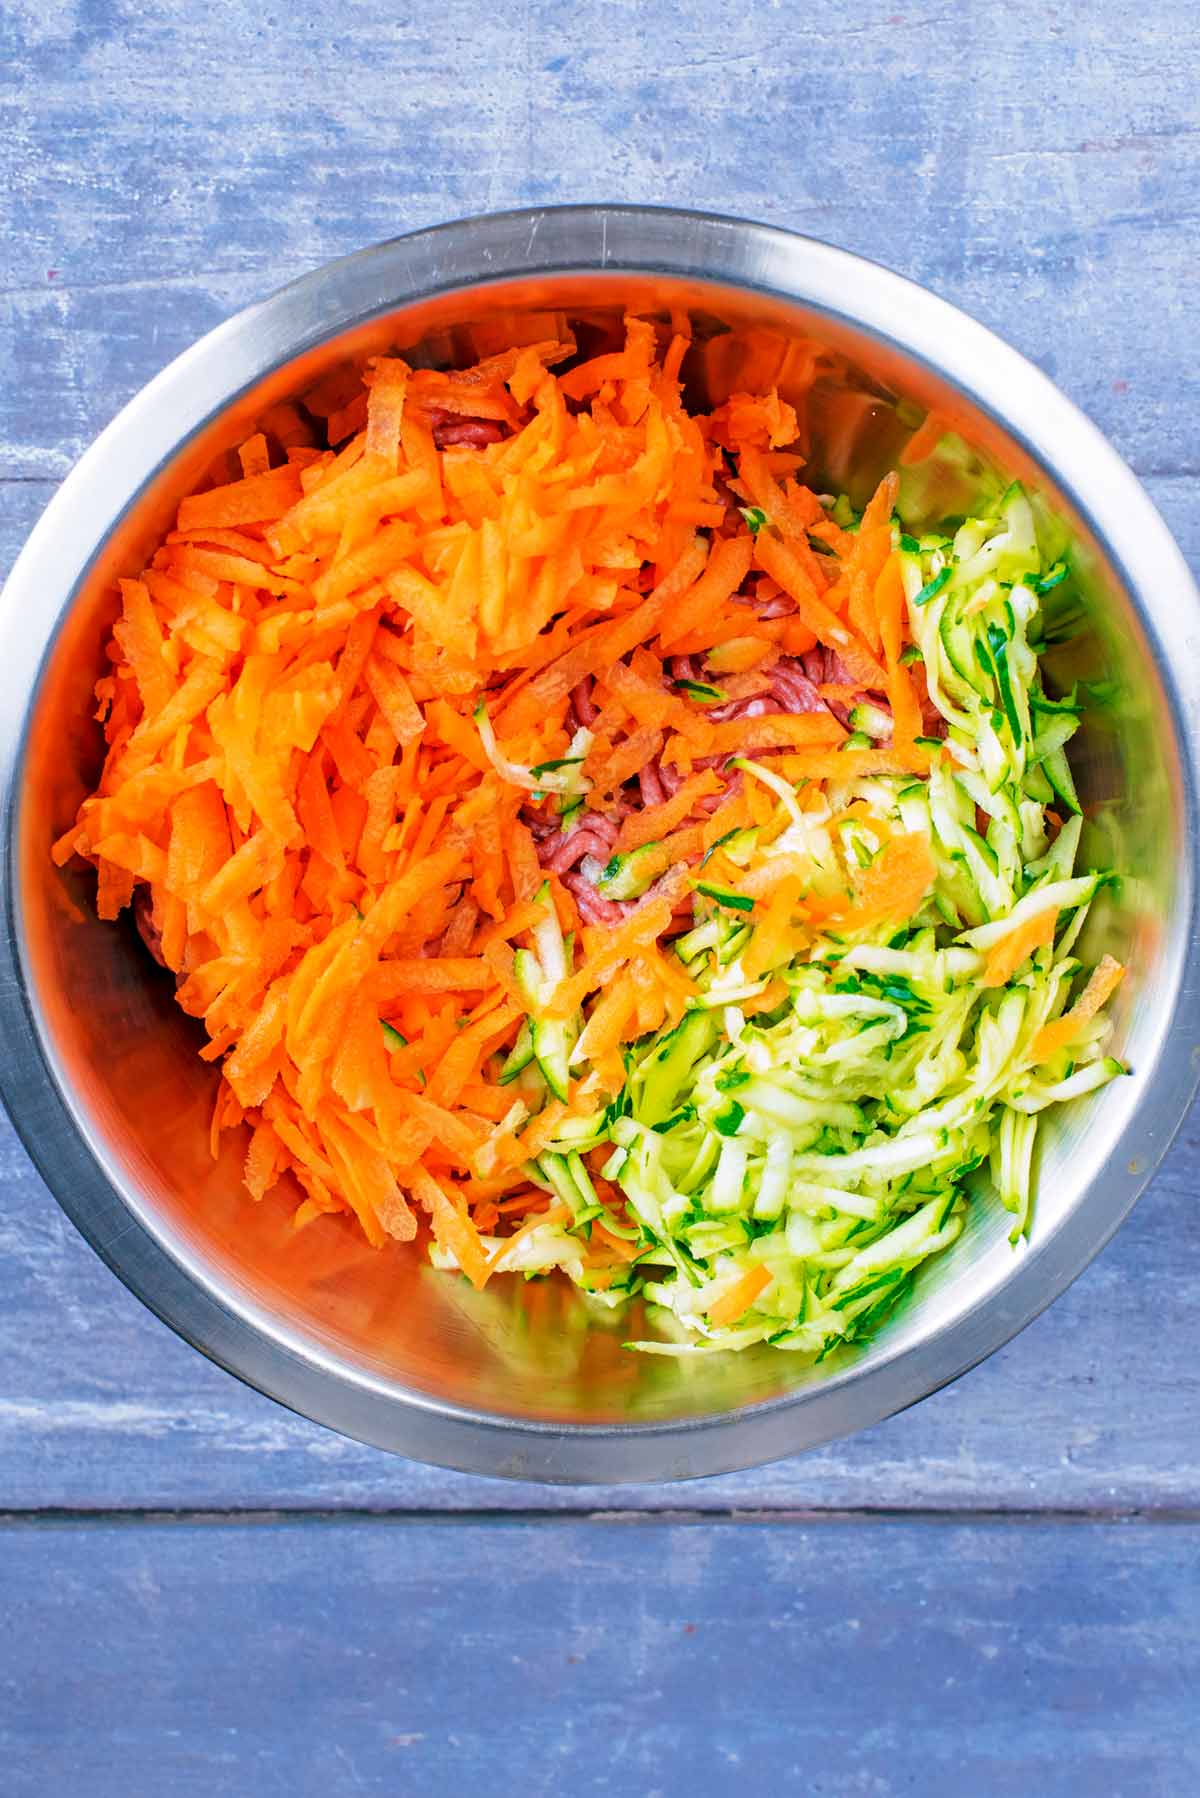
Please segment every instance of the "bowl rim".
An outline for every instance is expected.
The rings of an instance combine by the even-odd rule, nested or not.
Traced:
[[[183,1338],[227,1370],[300,1414],[367,1443],[463,1471],[561,1483],[615,1483],[705,1476],[775,1460],[881,1421],[943,1386],[1007,1342],[1078,1276],[1124,1219],[1181,1124],[1200,1076],[1195,1015],[1200,973],[1194,861],[1200,833],[1200,656],[1179,653],[1179,618],[1187,615],[1200,643],[1200,597],[1180,551],[1136,477],[1094,425],[1038,369],[991,331],[916,283],[864,257],[779,227],[701,211],[625,205],[575,205],[484,214],[402,235],[326,264],[234,314],[154,376],[103,431],[51,499],[8,578],[0,607],[0,1030],[10,1053],[0,1061],[0,1091],[23,1144],[64,1211],[127,1287]],[[923,1339],[772,1399],[699,1416],[626,1423],[573,1423],[502,1415],[449,1402],[342,1362],[286,1328],[262,1306],[233,1299],[126,1193],[71,1094],[39,1022],[27,969],[18,873],[24,748],[43,667],[81,585],[112,532],[148,486],[191,438],[274,370],[343,332],[414,304],[531,276],[654,275],[771,296],[828,317],[893,348],[961,392],[1047,470],[1111,559],[1145,631],[1168,699],[1180,769],[1181,837],[1190,850],[1180,874],[1174,977],[1139,1106],[1131,1106],[1079,1200],[1045,1242],[1032,1246],[972,1309],[952,1316]],[[43,604],[46,591],[63,594],[57,612]]]

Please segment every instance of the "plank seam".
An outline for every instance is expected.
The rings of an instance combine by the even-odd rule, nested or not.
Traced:
[[[606,1509],[531,1507],[516,1508],[444,1509],[347,1507],[113,1508],[28,1507],[0,1511],[0,1530],[35,1527],[169,1527],[180,1524],[205,1527],[325,1526],[348,1523],[383,1525],[525,1525],[562,1523],[694,1526],[781,1525],[807,1527],[876,1524],[927,1524],[934,1527],[978,1527],[1068,1525],[1112,1526],[1135,1525],[1195,1526],[1200,1523],[1200,1505],[1160,1507],[1102,1507],[1069,1509],[881,1508],[736,1508],[708,1511],[698,1508]]]

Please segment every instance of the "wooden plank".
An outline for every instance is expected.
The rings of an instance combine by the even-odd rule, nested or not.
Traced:
[[[1111,0],[1074,31],[1039,0],[1012,0],[999,33],[972,7],[952,24],[930,4],[862,15],[830,0],[804,10],[667,6],[656,13],[653,57],[601,0],[565,7],[530,0],[515,31],[505,10],[452,0],[436,32],[361,0],[309,12],[302,48],[288,31],[266,29],[254,0],[232,0],[216,33],[203,12],[169,0],[125,14],[28,0],[11,8],[0,77],[21,125],[0,141],[0,473],[60,475],[125,397],[202,331],[240,304],[324,260],[401,230],[478,210],[591,196],[700,205],[767,218],[858,249],[926,282],[1013,339],[1076,396],[1144,472],[1195,469],[1200,371],[1183,350],[1200,161],[1193,94],[1200,18],[1190,0]]]
[[[0,1644],[0,1743],[9,1798],[87,1791],[94,1798],[169,1792],[176,1798],[333,1792],[428,1795],[485,1791],[670,1798],[792,1793],[1071,1798],[1084,1791],[1190,1798],[1200,1783],[1195,1707],[1200,1651],[1196,1628],[1198,1526],[851,1524],[644,1524],[571,1522],[516,1525],[313,1523],[7,1529],[0,1541],[9,1625]]]
[[[1135,1509],[1200,1505],[1200,1370],[1193,1270],[1180,1245],[1192,1241],[1200,1152],[1198,1108],[1157,1179],[1123,1230],[1087,1274],[1016,1341],[955,1385],[873,1431],[774,1467],[681,1486],[567,1489],[473,1479],[384,1455],[307,1424],[210,1366],[141,1308],[86,1247],[46,1193],[7,1129],[0,1136],[0,1507],[357,1507],[454,1511],[498,1508],[934,1508]]]
[[[25,541],[57,487],[56,480],[35,478],[17,481],[0,480],[0,584],[6,579]]]

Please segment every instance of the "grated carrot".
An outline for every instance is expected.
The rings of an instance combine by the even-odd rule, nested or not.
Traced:
[[[663,939],[691,894],[686,867],[755,815],[723,758],[760,749],[794,780],[927,768],[915,694],[900,661],[902,608],[889,547],[893,485],[883,483],[857,534],[839,532],[797,474],[804,377],[734,395],[709,419],[695,419],[681,397],[687,333],[630,317],[623,343],[556,373],[576,347],[547,314],[468,369],[415,369],[393,354],[338,366],[295,404],[282,403],[186,497],[142,572],[124,581],[97,697],[108,746],[102,779],[52,849],[58,863],[82,853],[96,865],[99,914],[113,918],[142,891],[182,1006],[203,1022],[222,1081],[213,1130],[247,1126],[245,1181],[253,1196],[287,1190],[296,1226],[341,1213],[377,1244],[414,1237],[418,1214],[477,1286],[492,1270],[479,1227],[540,1203],[523,1167],[622,1078],[622,1043],[683,1014],[695,990]],[[545,879],[572,952],[545,1009],[554,1018],[580,1013],[579,1082],[565,1105],[498,1082],[524,1016],[513,968],[546,919],[536,895]],[[709,709],[767,693],[776,664],[822,643],[839,654],[851,679],[891,698],[896,746],[842,754],[843,729],[830,712],[710,719]],[[661,878],[616,924],[594,925],[574,869],[548,874],[575,817],[618,855],[660,842]],[[827,928],[922,900],[924,869],[902,839],[888,842]],[[794,875],[783,870],[753,954],[763,976],[810,929]],[[675,656],[697,657],[712,694],[674,677]],[[601,1231],[597,1279],[627,1251]],[[755,537],[735,501],[741,496],[768,515]],[[474,718],[482,699],[496,739],[491,753]],[[777,827],[765,798],[760,829]]]
[[[720,1328],[737,1322],[770,1284],[773,1276],[767,1267],[761,1265],[749,1270],[728,1287],[708,1309],[708,1319],[713,1326]]]
[[[887,689],[893,717],[893,744],[898,749],[911,744],[921,729],[920,707],[907,669],[901,660],[905,598],[898,556],[892,555],[884,564],[875,582],[874,604],[887,671]]]
[[[616,853],[624,853],[649,842],[663,838],[689,817],[699,800],[721,791],[721,783],[710,769],[687,778],[673,796],[656,806],[629,813],[620,826],[615,845]]]
[[[853,677],[868,689],[886,687],[886,673],[868,647],[830,608],[819,594],[801,559],[792,546],[762,530],[756,539],[755,556],[760,566],[777,581],[782,589],[795,601],[802,623],[810,629],[819,641],[836,651]]]
[[[1000,939],[988,955],[982,982],[983,986],[990,988],[1004,986],[1022,963],[1039,948],[1053,942],[1058,914],[1057,907],[1050,907],[1039,912]]]
[[[567,1205],[555,1205],[528,1216],[516,1231],[502,1241],[498,1248],[494,1250],[488,1264],[488,1273],[494,1272],[504,1257],[510,1254],[516,1243],[534,1230],[543,1226],[555,1226],[570,1221],[571,1213]]]
[[[909,834],[890,838],[867,868],[857,871],[851,903],[834,911],[828,921],[829,928],[838,932],[857,931],[884,920],[907,920],[915,916],[924,902],[936,876],[936,869],[927,841],[920,834]]]
[[[948,422],[937,410],[931,410],[900,453],[900,464],[906,467],[912,466],[928,458],[936,448],[942,437],[951,428]]]
[[[1071,1008],[1059,1018],[1044,1025],[1033,1040],[1032,1059],[1037,1062],[1044,1061],[1072,1041],[1081,1026],[1088,1022],[1104,1005],[1124,977],[1125,968],[1107,953],[1092,973],[1082,993]]]

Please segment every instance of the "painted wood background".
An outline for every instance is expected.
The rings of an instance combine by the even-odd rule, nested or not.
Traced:
[[[1128,1226],[1071,1293],[987,1365],[900,1419],[799,1461],[689,1487],[569,1491],[477,1481],[394,1460],[305,1425],[206,1364],[140,1309],[73,1234],[4,1125],[0,1137],[0,1788],[14,1794],[467,1793],[746,1794],[1189,1794],[1200,1790],[1200,1315],[1195,1304],[1200,1146],[1195,1112]],[[325,259],[400,230],[485,208],[592,198],[699,205],[764,217],[863,251],[929,284],[1013,340],[1093,415],[1141,475],[1195,565],[1200,564],[1200,369],[1193,346],[1200,187],[1200,14],[1190,0],[1101,0],[1087,8],[958,0],[661,1],[446,1],[432,12],[366,0],[190,6],[178,0],[3,0],[0,4],[0,574],[63,474],[109,416],[163,363],[236,307]]]

